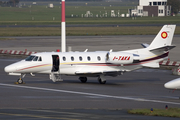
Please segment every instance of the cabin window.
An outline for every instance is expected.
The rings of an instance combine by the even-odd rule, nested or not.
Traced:
[[[101,57],[99,56],[97,58],[99,62],[101,59]]]
[[[88,56],[87,58],[89,62],[91,60],[92,59]]]
[[[74,61],[74,57],[71,57],[71,60]]]
[[[43,58],[39,57],[38,61],[42,61],[42,59]]]
[[[63,61],[66,61],[66,57],[63,57]]]
[[[82,61],[82,57],[80,55],[79,60]]]
[[[26,61],[32,61],[33,60],[35,56],[31,55],[32,56],[28,56],[25,60]]]

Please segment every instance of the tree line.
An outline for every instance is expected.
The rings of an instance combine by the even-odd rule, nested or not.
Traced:
[[[9,6],[13,7],[16,7],[19,3],[20,0],[11,0],[7,1],[0,1],[0,6],[5,7],[11,7]]]
[[[171,13],[176,14],[180,11],[180,0],[168,0],[167,4],[171,6]]]

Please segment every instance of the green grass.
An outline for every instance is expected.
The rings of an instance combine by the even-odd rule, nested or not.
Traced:
[[[69,24],[180,24],[180,16],[172,17],[137,17],[136,20],[132,20],[132,18],[117,18],[119,17],[113,18],[109,18],[111,17],[105,18],[95,18],[97,17],[89,18],[82,18],[81,15],[86,13],[86,11],[91,11],[94,15],[99,14],[100,16],[100,12],[101,10],[101,15],[107,11],[109,16],[110,14],[110,10],[115,10],[116,14],[119,9],[120,13],[120,14],[125,13],[127,13],[128,8],[133,8],[133,6],[116,6],[108,7],[110,6],[105,6],[105,10],[103,5],[101,6],[85,6],[80,5],[82,6],[66,6],[66,23]],[[31,8],[26,6],[27,7],[22,8],[8,7],[0,7],[0,25],[16,25],[14,24],[21,25],[34,25],[55,24],[60,24],[61,18],[61,9],[58,5],[53,8],[54,9],[46,8],[46,6],[32,6]],[[72,13],[75,16],[80,16],[78,17],[71,17]],[[55,20],[52,20],[54,16]]]
[[[152,113],[150,109],[139,109],[129,110],[128,113],[133,114],[145,115],[152,116],[157,116],[172,117],[180,117],[180,108],[171,108],[167,109],[153,109],[153,111]]]
[[[44,5],[40,5],[29,7],[28,5],[21,8],[11,7],[0,7],[0,25],[5,25],[8,27],[0,28],[0,36],[55,36],[59,36],[61,32],[60,28],[36,28],[38,27],[30,28],[9,28],[8,25],[61,25],[61,7],[58,1],[53,9],[51,9],[46,7],[49,2],[45,2]],[[110,16],[110,10],[115,10],[115,12],[119,11],[120,14],[127,13],[127,10],[137,5],[137,3],[127,2],[111,2],[113,3],[105,2],[89,2],[85,5],[86,2],[67,2],[66,7],[66,24],[111,24],[115,25],[122,24],[142,24],[146,25],[151,24],[180,24],[180,16],[172,17],[138,17],[134,20],[131,18],[117,18],[119,17],[113,18],[109,17],[105,18],[106,17],[100,18],[101,17],[95,18],[97,17],[89,18],[83,18],[79,16],[86,13],[86,11],[91,11],[94,15],[98,14],[101,15],[107,11]],[[152,26],[148,27],[130,27],[125,27],[67,27],[66,32],[68,36],[73,35],[144,35],[157,34],[161,27]],[[177,27],[175,34],[180,34],[180,28]],[[72,14],[79,17],[71,17]],[[53,17],[55,18],[53,21]]]

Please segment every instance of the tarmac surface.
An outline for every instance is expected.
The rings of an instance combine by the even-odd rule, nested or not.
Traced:
[[[60,119],[64,120],[83,119],[102,119],[107,120],[111,119],[134,120],[152,120],[156,119],[161,120],[175,120],[180,118],[159,117],[149,116],[132,115],[127,113],[127,109],[140,108],[149,108],[147,109],[156,108],[165,109],[165,106],[172,107],[180,107],[180,91],[172,91],[164,88],[164,83],[176,78],[179,76],[174,76],[170,70],[150,69],[145,68],[130,72],[118,77],[107,77],[107,83],[104,85],[98,83],[97,78],[88,78],[87,83],[81,83],[76,76],[61,76],[65,80],[62,82],[58,82],[54,83],[50,80],[48,75],[38,74],[34,77],[28,75],[24,78],[25,84],[19,85],[14,84],[18,78],[18,76],[9,76],[4,71],[4,67],[10,64],[20,60],[20,58],[1,56],[0,59],[0,72],[1,76],[0,81],[0,119],[29,119],[27,120],[36,119]],[[128,49],[141,48],[140,43],[151,43],[154,36],[99,36],[67,37],[67,42],[68,46],[72,46],[72,51],[83,51],[88,47],[90,51],[99,50],[107,50],[112,49],[115,51]],[[22,50],[26,49],[39,52],[42,51],[54,51],[60,47],[60,37],[12,37],[8,40],[0,40],[0,49]],[[177,47],[169,53],[173,60],[179,60],[177,53],[180,47]],[[175,36],[173,43],[179,46],[180,44],[178,40],[180,36]]]

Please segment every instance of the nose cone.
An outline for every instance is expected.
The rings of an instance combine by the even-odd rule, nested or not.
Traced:
[[[175,79],[164,84],[164,87],[168,89],[180,89],[180,78],[176,79]]]
[[[174,86],[169,82],[168,82],[164,84],[164,87],[168,89],[173,89]]]
[[[13,65],[9,65],[5,67],[4,70],[4,71],[8,73],[13,72],[17,71],[16,70],[16,67]]]

